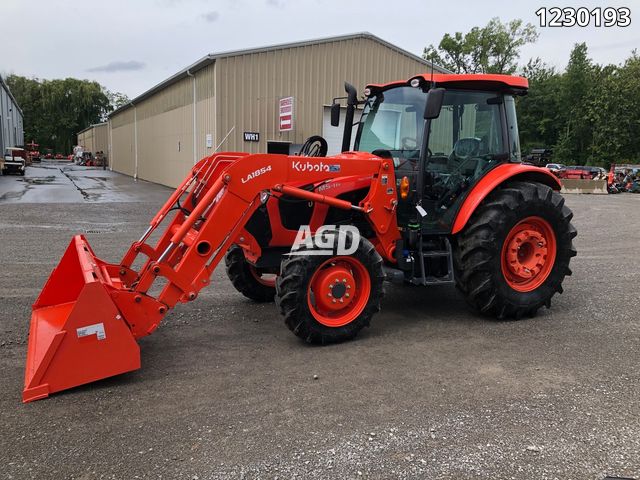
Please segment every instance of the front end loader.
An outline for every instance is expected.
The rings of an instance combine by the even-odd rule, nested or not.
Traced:
[[[419,75],[406,81],[366,86],[364,99],[358,99],[354,88],[347,84],[347,113],[342,154],[326,157],[327,145],[322,137],[311,137],[297,156],[228,152],[215,154],[199,161],[151,221],[147,230],[116,265],[99,260],[83,236],[75,236],[33,306],[27,355],[23,401],[29,402],[66,389],[140,368],[138,339],[152,333],[175,304],[194,301],[223,257],[231,283],[247,298],[262,302],[275,300],[289,330],[307,342],[325,344],[354,338],[380,308],[384,280],[413,285],[456,285],[474,310],[499,318],[531,317],[559,291],[574,254],[571,214],[559,193],[559,181],[546,170],[521,164],[514,98],[527,92],[526,79],[501,75]],[[359,104],[363,107],[352,150],[350,145],[354,114]],[[152,245],[148,239],[158,229],[160,238]],[[140,268],[133,266],[140,255],[144,259]]]

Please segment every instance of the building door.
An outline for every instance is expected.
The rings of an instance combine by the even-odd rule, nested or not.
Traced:
[[[341,108],[340,123],[338,127],[333,127],[330,122],[330,107],[325,105],[323,112],[323,122],[322,135],[328,143],[328,156],[337,154],[341,152],[342,141],[344,129],[344,125],[346,113],[346,108]],[[357,131],[357,126],[354,126],[352,132],[352,138],[350,148],[352,148]],[[354,122],[359,120],[361,111],[356,111],[354,117]]]

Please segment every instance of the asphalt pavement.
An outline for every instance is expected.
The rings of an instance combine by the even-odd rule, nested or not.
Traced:
[[[26,178],[0,176],[0,479],[119,478],[215,479],[222,478],[357,478],[604,479],[606,475],[640,478],[640,349],[638,237],[640,226],[640,195],[571,195],[566,198],[575,215],[577,257],[572,260],[573,275],[565,281],[564,292],[535,318],[505,322],[482,319],[469,312],[455,288],[411,288],[388,285],[381,311],[355,341],[327,347],[307,346],[288,331],[273,304],[255,305],[234,290],[221,267],[196,301],[176,307],[154,334],[140,341],[143,367],[137,371],[74,389],[26,405],[21,402],[30,307],[74,234],[84,232],[99,257],[116,263],[172,190],[100,169],[45,163],[28,168]]]

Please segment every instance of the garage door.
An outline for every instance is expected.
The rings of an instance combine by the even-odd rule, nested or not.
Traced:
[[[334,155],[341,152],[342,140],[343,135],[346,111],[346,107],[341,109],[340,124],[338,127],[331,126],[330,119],[330,107],[325,105],[323,113],[323,124],[322,135],[326,140],[328,144],[328,155]],[[353,141],[355,138],[357,131],[357,126],[354,126],[352,133],[351,149],[353,146]],[[356,111],[354,118],[355,121],[359,120],[360,116],[360,112]]]

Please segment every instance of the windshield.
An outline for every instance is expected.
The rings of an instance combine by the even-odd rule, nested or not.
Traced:
[[[366,101],[360,123],[354,150],[370,152],[381,149],[390,151],[393,157],[418,158],[422,142],[423,124],[423,114],[425,109],[426,95],[420,88],[404,87],[393,88],[369,97]]]

